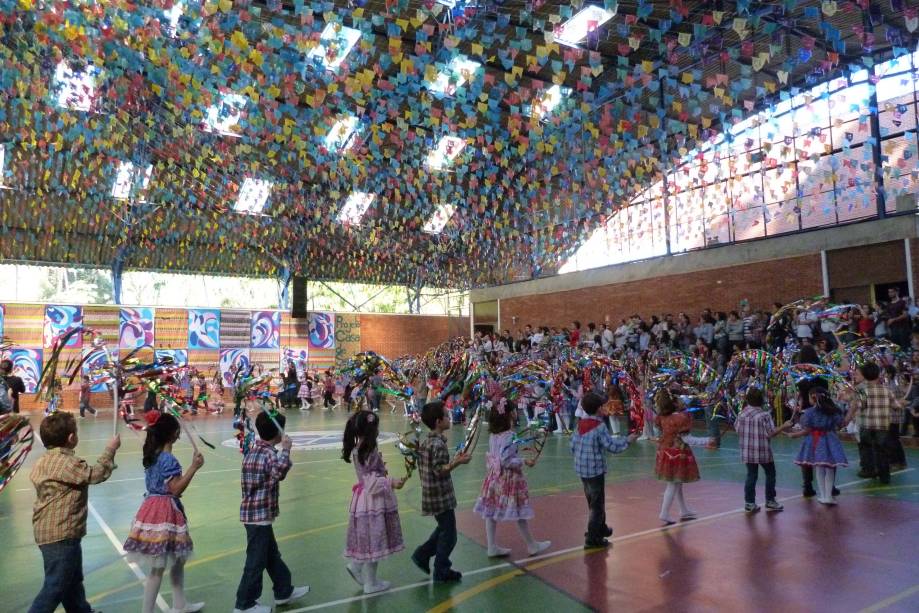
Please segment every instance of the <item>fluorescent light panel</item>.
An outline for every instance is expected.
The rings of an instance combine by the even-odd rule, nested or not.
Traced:
[[[455,213],[456,207],[451,204],[441,204],[430,218],[426,222],[423,227],[423,231],[428,233],[435,234],[441,233],[446,225]]]
[[[463,55],[458,55],[451,60],[445,69],[439,73],[436,80],[430,84],[430,89],[435,92],[448,95],[452,95],[465,83],[473,78],[477,70],[481,67],[480,63],[474,61]]]
[[[241,114],[246,105],[247,101],[244,96],[233,93],[223,93],[219,103],[208,107],[205,118],[204,129],[209,132],[215,132],[221,135],[239,137],[238,133],[233,130],[238,124],[241,118]]]
[[[95,81],[100,69],[91,65],[80,71],[71,70],[64,61],[57,64],[54,77],[54,86],[57,93],[56,102],[59,107],[86,112],[90,110],[95,94]]]
[[[332,70],[336,69],[345,59],[362,35],[360,30],[349,28],[337,23],[329,23],[325,27],[321,35],[319,43],[307,54],[310,59],[319,58],[327,69]]]
[[[148,164],[142,174],[138,172],[137,167],[131,162],[122,162],[119,166],[113,187],[112,196],[117,199],[124,200],[130,199],[135,190],[141,194],[148,188],[152,174],[153,168],[152,164]]]
[[[233,207],[236,212],[258,214],[262,212],[266,204],[273,184],[269,181],[260,179],[246,178],[240,190],[237,201]]]
[[[437,169],[441,169],[450,164],[459,154],[465,146],[465,140],[454,136],[444,136],[439,141],[436,149],[430,152],[427,158],[427,165],[432,168]]]
[[[362,218],[375,198],[375,194],[363,192],[352,192],[349,196],[338,215],[338,222],[345,224],[359,224]]]
[[[576,15],[556,29],[555,34],[556,42],[570,46],[577,46],[586,39],[589,33],[597,29],[615,16],[616,12],[612,12],[597,6],[588,6],[579,11]]]
[[[357,116],[348,116],[337,121],[327,135],[325,139],[325,146],[330,151],[335,151],[341,153],[350,149],[353,144],[353,137],[358,121]]]
[[[538,93],[534,101],[530,106],[529,113],[532,116],[540,119],[551,113],[561,102],[562,98],[567,97],[570,93],[569,88],[563,88],[556,84],[549,88]]]

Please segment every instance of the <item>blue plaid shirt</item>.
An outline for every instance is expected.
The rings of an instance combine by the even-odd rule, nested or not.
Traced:
[[[571,450],[574,456],[575,473],[581,478],[591,478],[607,473],[606,453],[620,453],[626,450],[629,445],[628,440],[623,437],[612,437],[600,419],[591,416],[582,419],[582,423],[589,420],[601,422],[588,432],[581,434],[580,422],[578,429],[573,433],[571,441]]]

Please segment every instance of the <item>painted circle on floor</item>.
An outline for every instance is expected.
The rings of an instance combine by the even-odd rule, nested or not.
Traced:
[[[335,431],[325,430],[323,431],[300,431],[286,432],[292,441],[292,451],[307,451],[340,449],[342,445],[342,431]],[[378,447],[398,440],[398,435],[390,432],[379,432]],[[222,446],[230,448],[238,448],[240,442],[235,438],[223,440]]]

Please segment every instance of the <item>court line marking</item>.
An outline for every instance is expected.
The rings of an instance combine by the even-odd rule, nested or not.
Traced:
[[[859,613],[876,613],[919,592],[919,584],[916,585],[890,597],[880,601],[875,604],[861,610]]]
[[[146,576],[137,564],[131,561],[126,558],[126,553],[110,526],[105,521],[97,511],[91,502],[87,502],[88,509],[118,554],[125,562],[137,578],[141,585],[145,583]],[[161,611],[169,611],[170,607],[166,603],[162,596],[158,594],[156,602]]]
[[[582,545],[580,545],[548,553],[463,572],[463,577],[472,576],[496,570],[516,567],[510,578],[524,572],[528,569],[535,569],[549,564],[600,551],[607,551],[606,549],[592,550],[585,550]],[[614,543],[632,540],[659,533],[672,532],[676,530],[685,529],[730,515],[745,513],[745,508],[740,508],[700,517],[696,520],[672,525],[656,527],[610,539]],[[295,609],[286,610],[285,613],[303,613],[355,602],[363,601],[389,594],[431,585],[431,579],[393,588],[376,594],[362,595],[330,601]],[[860,479],[855,481],[837,485],[840,489],[866,482],[872,479]],[[782,502],[803,498],[800,494],[777,499]],[[915,470],[913,467],[892,474],[899,474]],[[533,562],[542,562],[534,567]],[[493,587],[501,583],[493,583]]]

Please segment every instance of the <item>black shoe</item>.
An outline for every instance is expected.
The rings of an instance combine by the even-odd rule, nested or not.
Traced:
[[[605,548],[610,546],[610,542],[605,538],[595,540],[589,540],[585,541],[584,549],[588,549]]]
[[[835,497],[840,495],[840,491],[838,488],[834,487],[833,486],[831,494],[834,498]]]
[[[814,487],[804,487],[803,492],[803,497],[806,498],[810,498],[816,496],[816,491],[812,488]]]
[[[435,574],[434,577],[434,581],[440,583],[457,582],[462,579],[462,574],[456,570],[450,569],[443,573]]]
[[[414,552],[411,556],[411,560],[420,570],[426,574],[431,575],[430,566],[430,561],[422,562]]]
[[[885,480],[885,478],[879,478],[879,481],[881,485],[889,485],[890,483],[890,479],[888,476]]]
[[[859,478],[868,479],[874,478],[878,475],[871,473],[864,471],[860,471],[856,474]]]
[[[613,534],[613,530],[610,526],[605,526],[604,528],[603,535],[606,537],[611,537]]]

